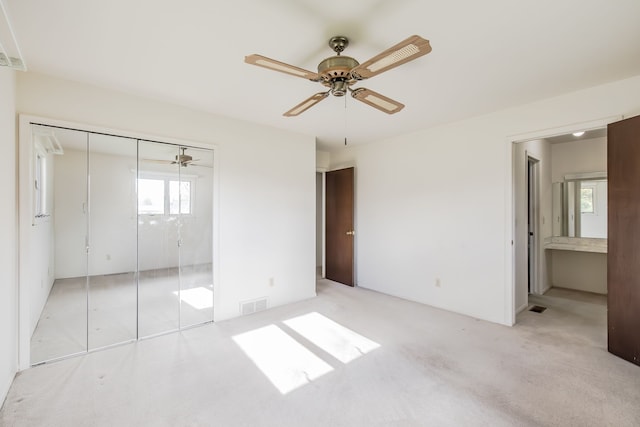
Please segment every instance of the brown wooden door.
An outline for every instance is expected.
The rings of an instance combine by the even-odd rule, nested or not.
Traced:
[[[354,168],[347,168],[326,173],[326,278],[350,286],[354,286],[354,174]]]
[[[640,116],[628,119],[608,125],[608,272],[608,351],[635,364],[640,365]]]

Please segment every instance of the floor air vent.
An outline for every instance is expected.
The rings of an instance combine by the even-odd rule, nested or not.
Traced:
[[[542,306],[535,305],[528,310],[536,313],[540,313],[544,312],[547,308]]]
[[[240,311],[241,315],[246,315],[265,310],[267,307],[267,299],[265,298],[264,298],[243,302],[240,303]]]

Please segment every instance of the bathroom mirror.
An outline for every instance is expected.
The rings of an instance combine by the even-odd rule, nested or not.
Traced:
[[[553,221],[552,231],[554,236],[593,238],[607,238],[607,186],[606,171],[580,174],[566,175],[564,181],[553,183],[552,197]]]

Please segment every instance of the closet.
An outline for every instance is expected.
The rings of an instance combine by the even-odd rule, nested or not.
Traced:
[[[32,166],[33,184],[33,209],[31,233],[33,270],[30,274],[31,348],[31,364],[37,364],[165,333],[213,321],[212,219],[213,173],[213,151],[208,149],[32,124],[33,146]]]

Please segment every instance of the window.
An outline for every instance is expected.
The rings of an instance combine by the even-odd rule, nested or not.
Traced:
[[[192,194],[193,188],[192,181],[183,179],[179,180],[169,176],[161,177],[138,178],[138,213],[144,215],[176,215],[180,214],[187,215],[192,213]]]
[[[581,193],[581,213],[595,213],[594,206],[594,196],[595,196],[594,192],[595,188],[593,187],[584,187],[580,189]]]

